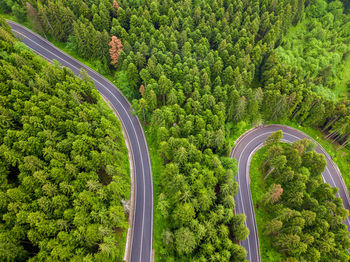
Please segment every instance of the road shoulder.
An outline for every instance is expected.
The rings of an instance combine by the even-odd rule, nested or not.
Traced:
[[[130,195],[129,206],[130,206],[128,219],[129,227],[127,231],[126,241],[124,255],[123,260],[125,261],[129,261],[130,259],[130,255],[132,242],[133,220],[134,216],[135,198],[135,179],[134,164],[132,152],[130,143],[129,138],[127,134],[123,124],[118,113],[113,107],[107,99],[101,93],[101,96],[113,112],[120,122],[121,123],[122,131],[127,150],[128,150],[128,155],[130,170],[130,182],[131,180],[130,187]]]

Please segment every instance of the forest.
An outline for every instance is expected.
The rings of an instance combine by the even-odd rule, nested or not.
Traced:
[[[350,21],[347,15],[342,12],[341,2],[335,0],[328,5],[323,5],[318,8],[310,8],[306,14],[305,19],[294,28],[289,30],[279,47],[275,48],[277,56],[282,63],[296,67],[301,71],[304,78],[310,85],[312,90],[318,95],[328,100],[334,100],[338,98],[345,98],[350,95],[349,88],[350,78],[348,77],[349,69],[349,37]],[[323,4],[320,1],[318,5]]]
[[[267,190],[260,200],[256,205],[259,209],[263,209],[264,215],[268,218],[264,225],[264,234],[269,236],[272,244],[277,251],[282,254],[285,261],[349,261],[350,257],[347,251],[350,247],[349,232],[343,221],[348,217],[349,211],[343,208],[342,200],[335,196],[338,190],[323,182],[321,174],[327,165],[324,155],[317,153],[313,150],[315,146],[310,140],[305,139],[289,144],[279,142],[283,137],[282,131],[278,131],[270,136],[266,141],[264,149],[263,161],[259,169]]]
[[[129,199],[130,185],[128,158],[120,123],[99,95],[92,82],[83,71],[82,78],[77,78],[69,69],[50,64],[29,50],[13,36],[6,22],[1,19],[0,24],[0,212],[0,261],[83,261],[115,261],[123,258],[125,232],[128,227],[126,203]]]
[[[154,238],[159,240],[156,261],[245,261],[245,251],[237,244],[249,235],[242,215],[231,214],[235,205],[233,197],[238,190],[234,178],[236,163],[229,159],[231,126],[243,121],[252,125],[287,120],[318,129],[341,147],[346,147],[350,140],[350,100],[348,94],[347,68],[350,50],[349,36],[350,32],[349,19],[341,1],[309,0],[263,0],[255,1],[233,0],[180,0],[131,0],[30,0],[25,3],[19,0],[10,0],[0,3],[0,12],[13,14],[19,20],[28,20],[34,29],[45,37],[66,43],[67,48],[82,58],[91,60],[100,73],[112,75],[122,92],[133,102],[133,106],[149,133],[154,148],[161,160],[160,193],[156,196],[157,210],[162,216],[163,232]]]
[[[28,1],[24,7],[21,0],[10,0],[0,5],[2,12],[11,12],[19,19],[28,19],[36,30],[44,35],[67,43],[67,47],[86,59],[91,59],[100,72],[113,74],[128,99],[137,99],[136,105],[145,122],[150,123],[154,109],[176,104],[182,107],[196,90],[200,96],[211,95],[216,100],[210,103],[225,104],[224,122],[238,122],[242,120],[254,123],[291,119],[301,124],[318,128],[331,135],[333,140],[345,146],[350,140],[348,83],[349,49],[350,22],[341,1],[311,0],[276,1],[272,0],[248,2],[239,0],[199,1],[161,1],[115,1],[105,0],[85,1],[81,0],[67,1],[56,0],[40,1]]]

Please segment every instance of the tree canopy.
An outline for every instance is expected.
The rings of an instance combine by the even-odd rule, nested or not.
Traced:
[[[120,123],[99,95],[92,82],[83,71],[82,78],[77,78],[69,69],[50,64],[35,54],[15,39],[5,21],[0,19],[0,201],[0,261],[113,261],[122,259],[123,245],[122,236],[128,227],[126,210],[122,204],[129,199],[130,189],[130,180],[128,172],[128,160]]]
[[[302,140],[289,144],[279,144],[280,151],[277,157],[271,149],[276,146],[269,144],[265,156],[265,163],[260,167],[262,176],[271,173],[266,182],[267,190],[259,206],[270,218],[264,226],[264,233],[270,236],[275,249],[283,255],[287,261],[349,261],[350,257],[347,251],[350,247],[349,232],[343,221],[348,217],[349,211],[344,209],[341,198],[336,197],[337,189],[323,182],[321,175],[327,165],[324,155],[306,149],[312,142],[308,140]],[[285,158],[285,165],[274,168],[274,158]],[[272,137],[278,137],[275,133]]]
[[[344,85],[341,90],[348,90],[345,75],[340,73],[348,59],[348,20],[341,2],[320,0],[264,0],[254,1],[232,0],[183,0],[179,1],[165,0],[71,0],[28,0],[29,4],[24,7],[20,0],[12,0],[0,4],[0,9],[19,18],[21,13],[27,13],[33,28],[45,35],[66,43],[66,47],[75,52],[81,57],[90,60],[100,72],[112,74],[118,86],[132,102],[134,109],[148,130],[155,151],[161,159],[159,182],[160,191],[157,197],[157,211],[162,215],[164,227],[155,239],[161,239],[156,255],[166,261],[181,260],[243,261],[246,253],[237,245],[247,234],[242,217],[231,214],[235,204],[233,197],[238,189],[233,177],[236,171],[235,162],[226,158],[230,151],[230,126],[246,124],[256,125],[266,121],[292,120],[304,125],[321,129],[328,137],[345,147],[350,140],[350,101],[348,97],[334,95],[338,84]],[[268,177],[288,165],[288,159],[281,157],[272,157]],[[279,187],[273,186],[271,195],[280,192]],[[305,156],[305,160],[316,160],[312,154]],[[185,238],[186,245],[180,242],[180,236]],[[276,147],[271,152],[278,153],[280,149]]]

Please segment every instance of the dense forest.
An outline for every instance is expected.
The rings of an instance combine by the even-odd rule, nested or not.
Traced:
[[[87,59],[91,59],[100,72],[104,73],[117,71],[115,75],[120,88],[130,99],[136,98],[145,121],[150,122],[152,113],[155,108],[161,108],[169,103],[183,106],[195,91],[201,90],[198,96],[212,95],[216,103],[224,103],[225,121],[236,122],[243,120],[255,123],[262,121],[292,119],[302,124],[319,128],[330,134],[332,139],[345,146],[350,138],[348,85],[349,81],[348,75],[350,46],[349,42],[350,28],[349,16],[345,15],[342,2],[338,1],[313,0],[305,2],[304,0],[282,1],[269,0],[249,2],[240,0],[196,1],[133,1],[101,0],[89,1],[85,0],[63,1],[59,0],[37,1],[28,1],[24,7],[21,0],[10,0],[0,4],[1,12],[12,12],[19,19],[25,19],[26,12],[32,25],[40,32],[57,40],[67,42],[67,47]],[[115,54],[110,54],[108,44],[113,44],[112,35],[120,41],[120,46],[114,50]],[[161,79],[165,87],[159,87]]]
[[[92,81],[82,72],[82,78],[77,78],[70,70],[50,64],[30,51],[12,35],[11,31],[4,20],[0,20],[0,212],[0,261],[110,261],[121,260],[124,250],[125,232],[128,226],[126,205],[130,192],[130,180],[128,172],[128,160],[120,123],[99,95]]]
[[[262,208],[270,219],[265,225],[265,233],[271,237],[271,241],[275,248],[285,256],[286,261],[349,261],[350,257],[347,251],[350,247],[349,232],[343,221],[348,217],[349,211],[343,208],[342,200],[335,196],[337,189],[323,182],[321,174],[327,165],[324,155],[316,153],[313,149],[315,145],[309,140],[305,139],[289,144],[281,144],[280,141],[283,137],[282,131],[278,131],[270,136],[265,145],[265,160],[260,168],[261,174],[266,182],[268,190],[257,205]]]
[[[311,89],[324,98],[330,100],[340,97],[345,97],[350,94],[349,91],[350,77],[349,79],[350,59],[349,39],[350,33],[350,17],[342,12],[342,7],[341,2],[337,1],[331,2],[328,6],[322,1],[317,1],[315,5],[307,10],[305,19],[294,28],[291,28],[283,39],[280,45],[275,51],[281,63],[294,66],[301,71],[306,82],[311,85]]]
[[[348,88],[340,72],[345,69],[350,48],[348,37],[350,30],[342,3],[338,1],[312,0],[263,0],[255,1],[233,0],[183,0],[179,1],[163,0],[70,0],[29,0],[24,6],[21,0],[10,0],[0,3],[1,12],[14,14],[18,19],[28,19],[34,28],[44,36],[68,43],[67,47],[83,58],[91,60],[101,73],[113,74],[119,87],[128,98],[133,100],[133,105],[145,125],[151,131],[150,135],[162,160],[163,170],[159,179],[162,192],[157,197],[157,211],[163,215],[165,229],[162,233],[162,246],[156,252],[156,259],[167,261],[185,261],[191,259],[197,261],[244,261],[245,251],[237,244],[249,234],[244,225],[244,216],[231,214],[235,204],[233,198],[237,188],[233,175],[236,169],[235,163],[227,158],[230,148],[228,141],[230,124],[244,121],[253,125],[270,121],[294,120],[303,125],[318,128],[343,147],[350,141],[350,100],[346,95],[340,96],[333,94],[340,84]],[[298,31],[300,22],[309,28],[302,37],[287,34],[291,29]],[[315,57],[324,57],[315,66]],[[332,40],[334,32],[340,39]]]

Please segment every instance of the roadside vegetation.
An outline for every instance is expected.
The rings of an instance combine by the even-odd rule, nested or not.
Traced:
[[[300,140],[291,144],[279,143],[283,136],[282,132],[277,132],[270,136],[269,142],[255,154],[252,160],[250,170],[252,195],[257,221],[261,251],[262,261],[349,261],[350,257],[347,250],[350,246],[349,233],[343,222],[349,214],[348,210],[343,208],[342,200],[335,196],[337,190],[323,182],[321,174],[327,164],[324,156],[313,151],[314,146],[310,140]]]
[[[332,142],[332,140],[327,138],[327,134],[322,133],[321,130],[311,127],[305,126],[301,126],[300,124],[293,122],[289,120],[278,122],[270,122],[266,124],[281,124],[290,126],[303,132],[308,135],[323,147],[332,158],[333,162],[338,166],[340,170],[345,183],[348,189],[350,188],[350,152],[348,147],[343,147],[337,143]]]
[[[55,40],[71,52],[88,61],[100,72],[111,77],[113,81],[132,102],[134,108],[146,128],[155,176],[155,221],[162,226],[154,231],[156,244],[155,259],[161,261],[211,260],[216,261],[244,261],[245,251],[237,244],[249,234],[244,225],[244,217],[235,215],[225,217],[235,204],[233,199],[237,186],[233,179],[237,164],[228,159],[233,139],[249,127],[262,123],[290,121],[308,127],[321,130],[330,140],[342,147],[347,147],[350,137],[350,101],[346,94],[349,44],[346,38],[350,31],[342,3],[338,1],[312,0],[249,1],[235,0],[192,1],[152,0],[76,0],[72,1],[50,0],[29,0],[24,4],[19,0],[9,0],[0,3],[0,12],[13,15],[20,20],[30,22],[32,28],[44,36]],[[294,30],[298,36],[304,34],[306,28],[316,28],[304,37],[294,39],[288,30]],[[321,62],[313,72],[313,60],[308,59],[309,55],[323,57]],[[307,50],[298,51],[308,40],[314,38]],[[333,22],[328,28],[323,20],[325,16]],[[311,55],[308,51],[311,47],[315,49]],[[334,67],[328,67],[335,61]]]
[[[267,148],[263,147],[253,155],[250,168],[250,187],[254,208],[259,239],[259,245],[261,257],[261,262],[274,261],[283,261],[282,255],[277,252],[273,247],[272,243],[273,243],[272,239],[264,233],[264,225],[272,218],[271,214],[266,212],[261,205],[264,195],[267,191],[267,187],[263,174],[260,173],[260,168],[265,161],[265,159]]]
[[[82,78],[77,78],[70,70],[53,65],[36,55],[15,39],[5,21],[0,18],[0,120],[0,243],[0,261],[39,261],[48,259],[54,261],[82,261],[80,260],[109,261],[122,260],[124,251],[127,222],[127,204],[130,192],[129,163],[120,123],[99,95],[92,81],[82,72]]]

